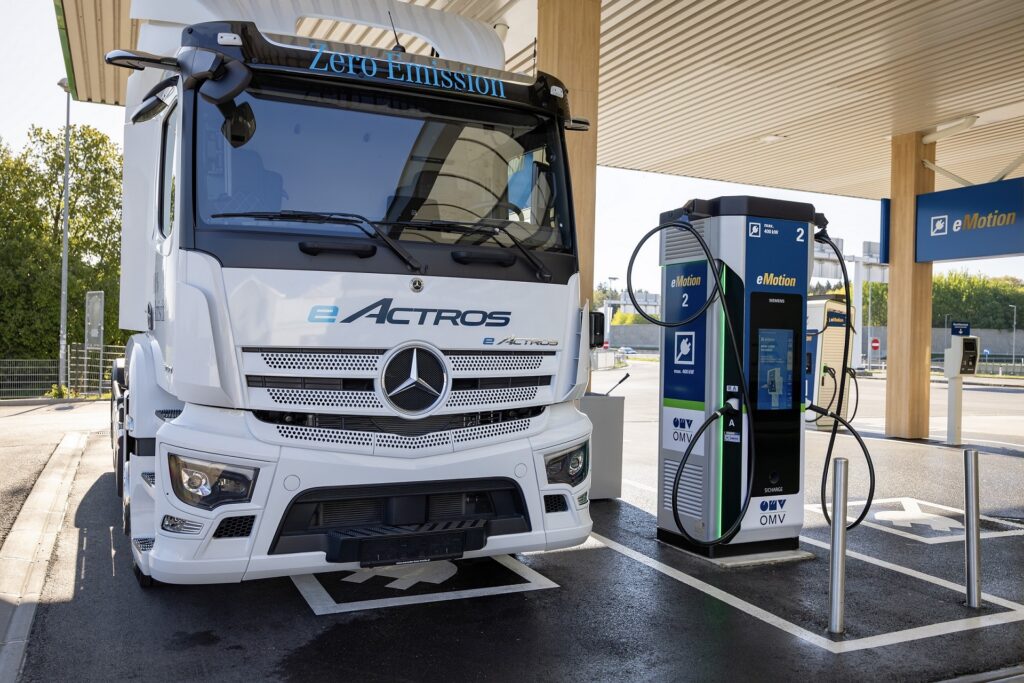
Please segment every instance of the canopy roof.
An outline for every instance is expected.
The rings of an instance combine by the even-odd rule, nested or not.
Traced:
[[[889,135],[932,130],[977,117],[969,128],[937,143],[937,164],[973,182],[986,182],[1024,152],[1024,3],[1019,0],[778,0],[603,0],[598,129],[598,161],[601,165],[876,199],[889,194]],[[76,100],[123,104],[127,71],[106,66],[101,59],[109,49],[135,46],[139,23],[129,18],[129,0],[54,0],[69,77]],[[537,0],[411,0],[413,4],[455,12],[492,24],[503,20],[511,26],[505,42],[509,70],[532,71]],[[298,21],[296,34],[389,47],[394,37],[382,30],[311,18],[331,0],[290,0],[310,7],[310,17]],[[410,39],[407,48],[429,53],[426,42]],[[937,175],[938,190],[957,184]]]

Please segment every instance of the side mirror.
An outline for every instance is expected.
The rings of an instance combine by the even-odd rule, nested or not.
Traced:
[[[170,104],[172,96],[164,92],[177,84],[178,76],[174,75],[161,81],[157,84],[143,97],[142,101],[133,112],[130,119],[133,124],[145,122],[154,118],[164,111]]]
[[[176,58],[161,56],[139,51],[121,50],[113,50],[105,55],[106,63],[114,66],[136,70],[141,70],[151,67],[174,71],[180,71],[180,66]]]
[[[578,131],[585,132],[590,130],[590,123],[588,119],[582,118],[569,118],[564,121],[564,128],[569,131]]]
[[[599,348],[604,345],[605,315],[603,312],[593,311],[589,313],[590,317],[590,348]]]

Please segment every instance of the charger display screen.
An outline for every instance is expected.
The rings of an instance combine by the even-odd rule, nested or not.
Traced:
[[[794,333],[792,329],[762,328],[758,331],[758,356],[757,363],[758,371],[757,406],[758,410],[791,410],[793,405]]]

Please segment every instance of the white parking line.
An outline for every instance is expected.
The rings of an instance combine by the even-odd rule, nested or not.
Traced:
[[[926,544],[939,544],[965,541],[965,534],[960,534],[928,537],[874,522],[865,519],[861,524],[866,527],[871,528]],[[1024,536],[1024,525],[1018,523],[980,514],[980,519],[1012,528],[1014,530],[1000,531],[983,531],[980,535],[984,539],[1019,536]],[[931,507],[962,514],[962,510],[952,507],[918,499],[906,498]],[[873,500],[874,505],[886,503],[901,503],[905,498],[889,498]],[[810,512],[824,516],[818,504],[806,504],[805,509]],[[848,503],[850,508],[863,507],[865,501],[857,501]],[[856,517],[856,513],[848,513],[848,520],[853,521]]]
[[[531,591],[558,587],[557,584],[510,556],[502,555],[491,558],[527,581],[522,583],[484,588],[401,596],[345,603],[339,603],[334,600],[315,576],[311,574],[290,577],[300,593],[317,616],[409,605]]]
[[[682,583],[698,590],[787,633],[835,654],[876,648],[976,629],[1024,621],[1024,605],[986,594],[982,597],[991,603],[1008,608],[1007,612],[944,622],[856,639],[833,641],[801,627],[738,597],[636,551],[597,534],[591,535],[611,549]],[[964,588],[951,582],[858,553],[848,551],[848,556],[940,586],[962,593]],[[820,547],[829,546],[814,539],[801,537],[801,541]]]

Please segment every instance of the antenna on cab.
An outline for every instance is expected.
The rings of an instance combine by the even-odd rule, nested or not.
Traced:
[[[401,44],[393,19],[392,15],[390,10],[388,10],[388,14],[391,25],[396,41],[393,51],[405,53],[406,51],[405,47]]]

